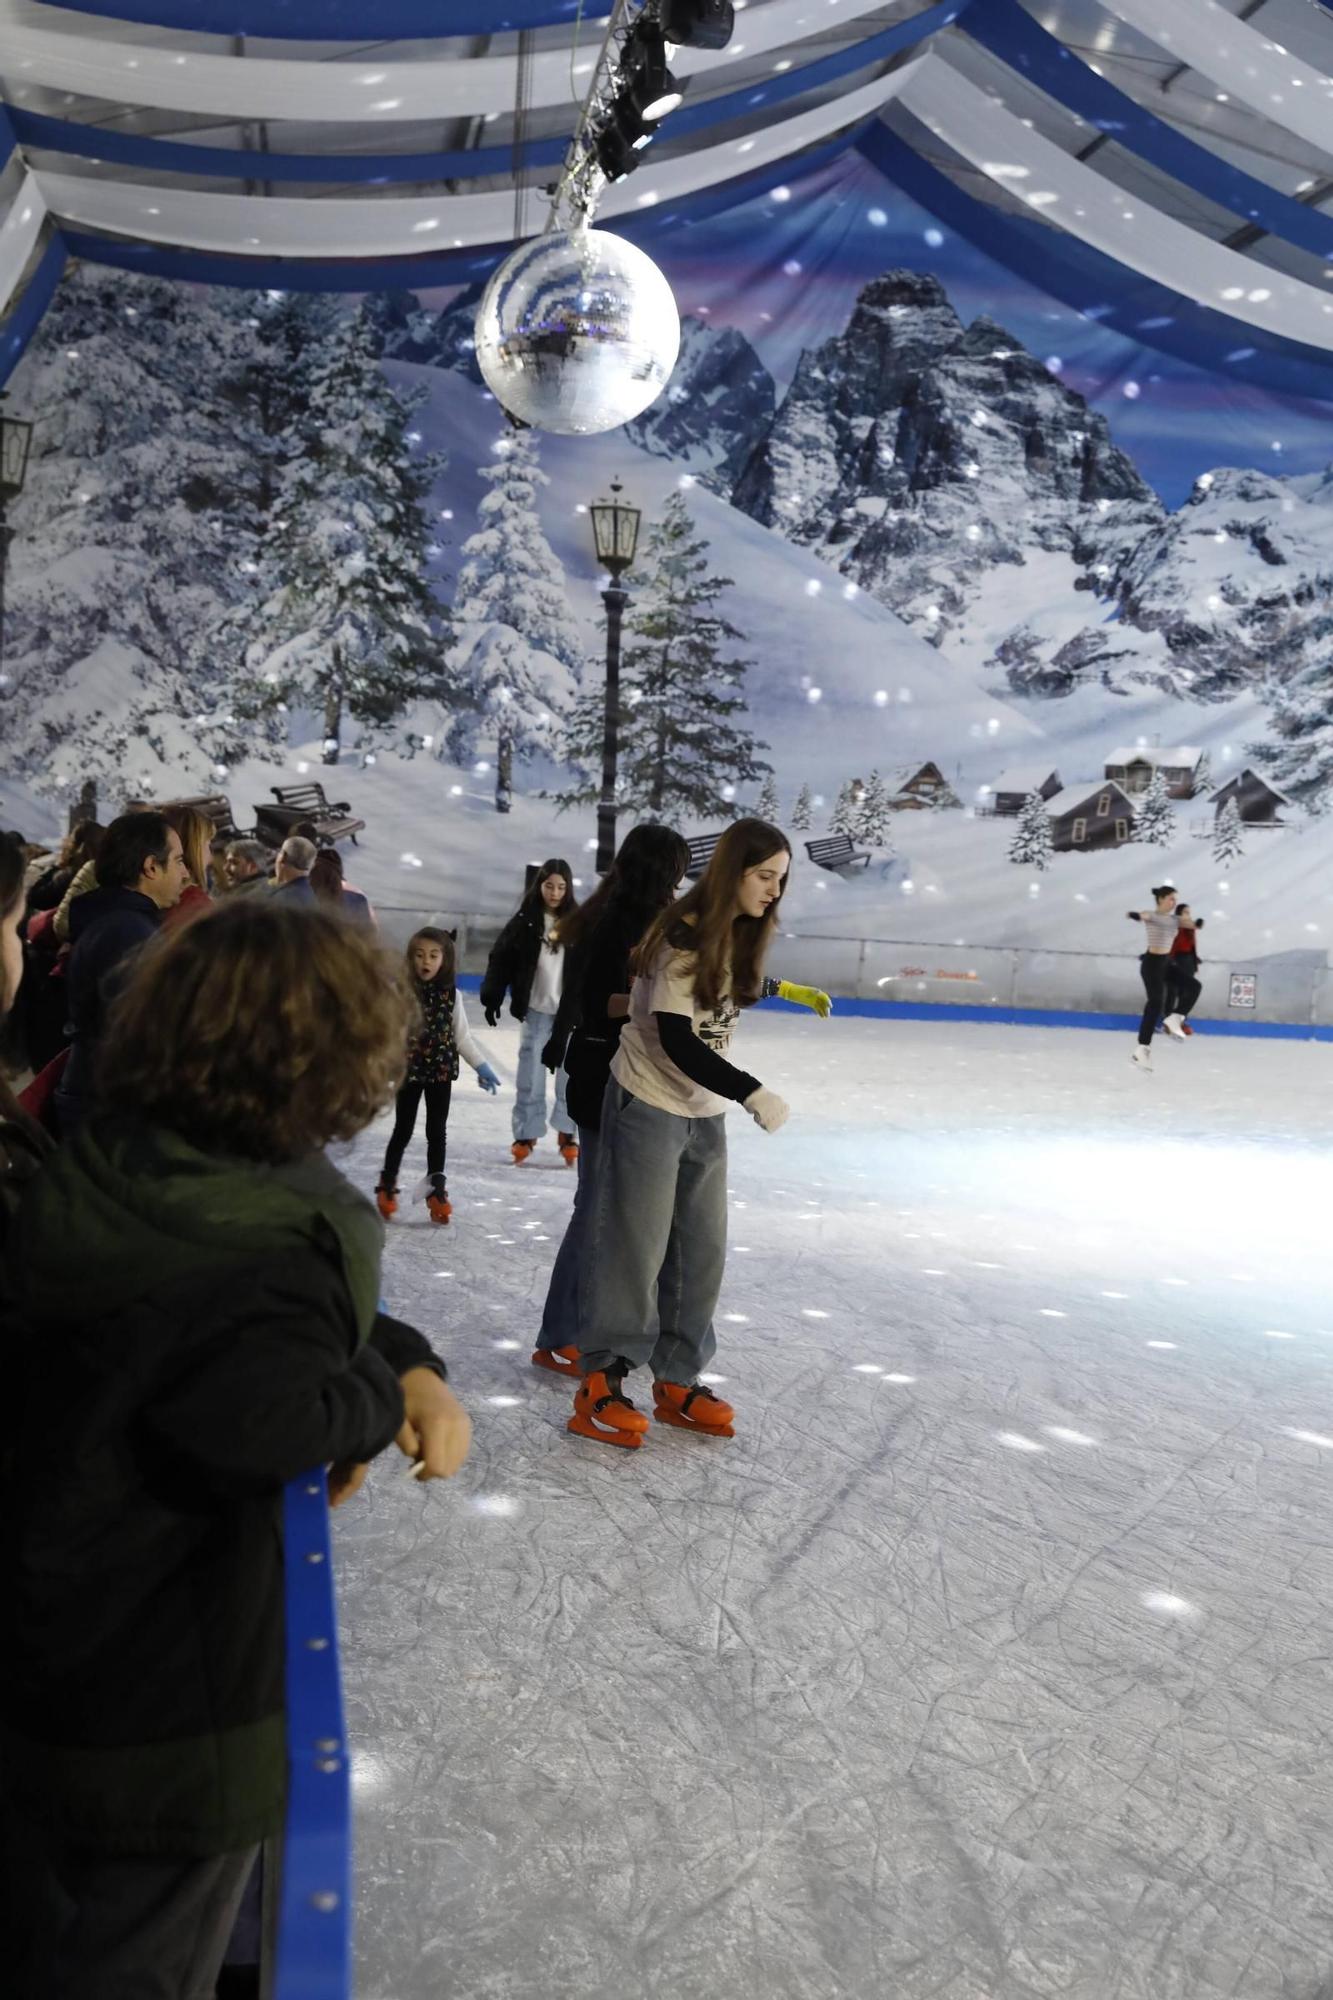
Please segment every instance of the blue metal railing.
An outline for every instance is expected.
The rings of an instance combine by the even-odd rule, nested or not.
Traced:
[[[351,2000],[352,1877],[349,1752],[343,1708],[326,1478],[323,1469],[289,1483],[284,1492],[285,1585],[287,1638],[286,1691],[289,1776],[277,1934],[274,2000]]]

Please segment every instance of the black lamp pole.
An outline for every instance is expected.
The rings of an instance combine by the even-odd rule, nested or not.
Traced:
[[[6,392],[0,390],[0,683],[3,679],[5,592],[5,581],[9,546],[8,503],[22,492],[24,483],[32,430],[31,423],[6,416],[3,409]]]
[[[618,772],[621,644],[623,614],[629,597],[620,579],[633,563],[641,515],[639,510],[623,502],[619,480],[611,481],[612,500],[595,503],[591,509],[597,558],[613,579],[601,593],[607,616],[607,644],[603,725],[602,783],[597,813],[596,871],[603,875],[610,869],[616,850],[616,797]]]

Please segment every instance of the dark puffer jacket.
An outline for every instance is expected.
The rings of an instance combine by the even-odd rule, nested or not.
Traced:
[[[107,1852],[200,1856],[239,1850],[280,1830],[285,1781],[282,1484],[327,1461],[367,1460],[391,1442],[403,1419],[400,1375],[411,1366],[442,1367],[416,1331],[376,1313],[382,1231],[370,1207],[322,1157],[281,1169],[210,1157],[156,1128],[93,1118],[48,1163],[25,1199],[12,1262],[20,1322],[6,1356],[10,1452],[0,1508],[0,1588],[8,1617],[0,1674],[5,1770],[26,1813],[68,1840]]]
[[[506,924],[491,951],[480,991],[481,1005],[487,1016],[500,1012],[507,990],[510,995],[510,1010],[515,1019],[522,1023],[528,1012],[536,969],[545,933],[545,915],[543,906],[532,909],[524,905]]]

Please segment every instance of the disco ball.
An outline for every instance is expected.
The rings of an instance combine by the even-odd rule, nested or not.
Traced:
[[[561,434],[586,435],[609,431],[638,415],[658,397],[671,375],[680,345],[679,319],[669,283],[649,257],[621,237],[584,225],[569,232],[554,232],[520,245],[493,274],[477,310],[475,354],[487,385],[505,409],[532,427]]]

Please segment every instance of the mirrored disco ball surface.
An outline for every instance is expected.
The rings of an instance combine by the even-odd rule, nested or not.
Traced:
[[[476,356],[487,385],[505,409],[531,426],[553,433],[587,435],[612,430],[645,410],[665,388],[677,358],[680,335],[678,311],[668,281],[648,256],[626,240],[586,226],[571,232],[555,232],[520,245],[492,276],[477,311]]]

